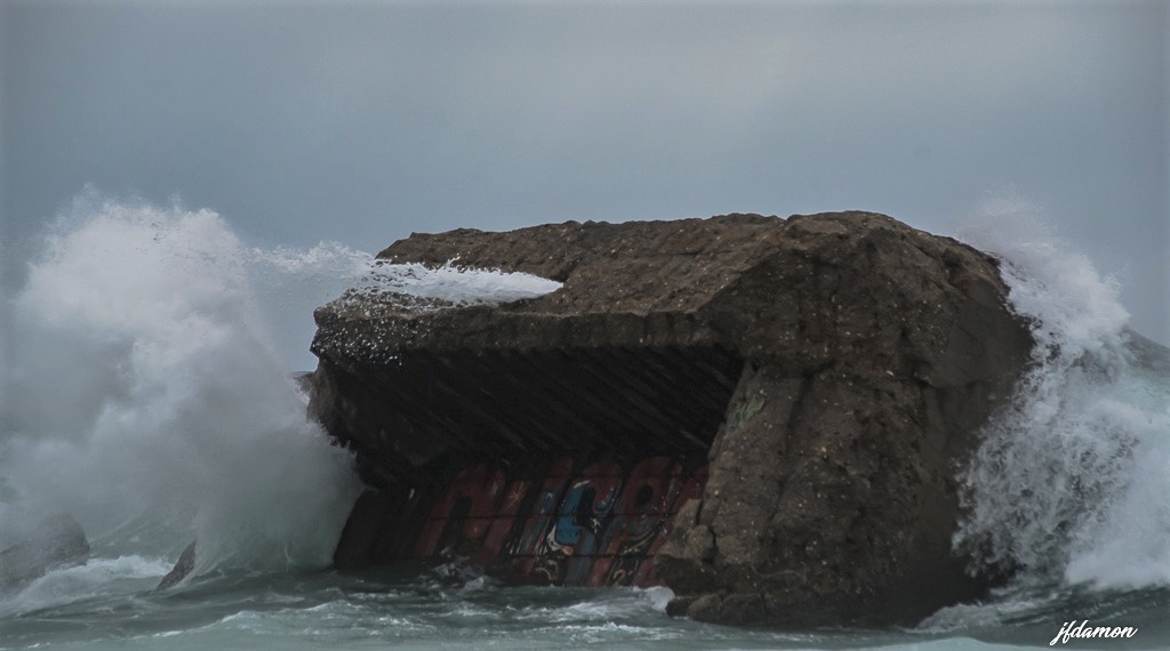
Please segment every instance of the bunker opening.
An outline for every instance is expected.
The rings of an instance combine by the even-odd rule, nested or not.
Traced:
[[[346,368],[324,361],[317,372],[315,391],[350,397],[344,404],[352,413],[324,415],[328,429],[344,444],[359,446],[360,471],[369,488],[356,503],[336,551],[335,563],[342,570],[401,563],[439,563],[455,560],[479,566],[488,574],[511,583],[570,585],[655,585],[653,556],[670,532],[675,513],[689,500],[700,498],[707,476],[707,456],[742,371],[743,361],[734,353],[715,346],[586,349],[405,352],[380,368]],[[378,431],[347,432],[353,422]]]

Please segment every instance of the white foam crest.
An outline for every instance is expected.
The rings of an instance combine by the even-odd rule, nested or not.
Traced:
[[[29,266],[27,283],[12,300],[14,352],[5,380],[8,431],[0,441],[0,471],[24,512],[73,512],[92,535],[145,514],[166,523],[176,513],[196,513],[190,528],[157,545],[170,548],[195,534],[199,540],[198,565],[203,568],[223,563],[253,566],[319,565],[327,562],[356,487],[348,454],[331,445],[316,425],[310,423],[266,324],[279,319],[265,312],[254,287],[256,251],[245,248],[221,217],[211,212],[83,197],[62,220]],[[269,262],[272,268],[288,267],[295,256],[276,252]],[[305,264],[323,266],[324,254]],[[330,254],[335,262],[355,256]]]
[[[458,304],[501,303],[537,297],[555,291],[561,287],[561,283],[530,274],[487,269],[460,267],[457,258],[439,267],[429,267],[415,263],[403,264],[379,263],[366,281],[375,288],[422,298],[435,298]]]
[[[396,304],[402,295],[423,299],[435,299],[455,305],[495,304],[536,297],[560,289],[560,283],[528,274],[460,267],[455,260],[436,268],[414,263],[390,263],[336,243],[322,242],[308,249],[281,247],[274,249],[252,248],[246,252],[246,263],[262,312],[276,317],[275,327],[269,327],[275,344],[293,364],[305,369],[315,362],[307,351],[315,329],[312,316],[315,308],[340,295],[336,304],[365,311],[387,299]]]
[[[518,611],[513,615],[516,620],[537,620],[553,622],[604,621],[621,619],[649,611],[664,612],[668,603],[675,597],[673,591],[663,585],[645,588],[626,588],[598,593],[586,600],[566,605],[529,607]]]
[[[1013,403],[988,424],[985,440],[965,475],[964,505],[971,510],[955,541],[975,551],[983,564],[1023,566],[1031,579],[1087,582],[1104,587],[1152,585],[1170,582],[1170,514],[1164,497],[1170,494],[1170,391],[1167,380],[1138,367],[1128,347],[1128,315],[1120,302],[1117,281],[1100,274],[1085,256],[1072,252],[1040,223],[1032,206],[1002,201],[985,207],[979,227],[961,234],[971,242],[1002,257],[1002,272],[1014,311],[1031,320],[1035,343],[1031,368],[1021,382]]]
[[[84,565],[54,569],[32,581],[18,592],[0,601],[0,613],[11,615],[27,612],[91,597],[109,595],[113,582],[125,580],[155,579],[164,575],[171,567],[165,559],[143,557],[138,555],[127,555],[119,557],[91,559]]]
[[[253,248],[248,251],[247,261],[261,272],[268,268],[276,272],[277,280],[284,283],[293,278],[300,285],[306,279],[322,279],[335,286],[339,278],[349,287],[399,293],[422,298],[435,298],[459,304],[484,303],[499,303],[537,297],[559,289],[562,283],[526,273],[460,266],[458,257],[438,267],[414,263],[395,263],[375,259],[370,254],[333,242],[322,242],[308,249],[281,247],[270,249]]]
[[[634,588],[635,592],[641,596],[649,602],[654,610],[665,613],[668,605],[675,597],[675,593],[669,588],[665,586],[654,586],[645,588]]]

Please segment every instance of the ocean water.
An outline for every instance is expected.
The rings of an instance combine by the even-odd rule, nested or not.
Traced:
[[[464,302],[509,300],[553,291],[557,284],[526,275],[375,264],[369,254],[326,242],[306,250],[245,245],[222,217],[210,211],[82,196],[26,257],[29,264],[19,287],[5,294],[0,421],[0,549],[18,540],[36,513],[74,513],[88,534],[94,553],[84,566],[59,569],[0,595],[0,648],[466,648],[797,649],[830,648],[974,649],[1046,646],[1066,620],[1138,627],[1131,640],[1072,641],[1077,648],[1170,648],[1170,377],[1134,352],[1116,283],[1010,205],[979,215],[959,237],[1002,256],[1013,309],[1033,322],[1038,343],[1032,368],[1011,406],[989,423],[986,441],[962,476],[969,517],[954,541],[988,567],[1017,567],[1017,579],[984,602],[951,606],[910,628],[777,631],[714,626],[665,616],[666,589],[503,588],[482,577],[455,581],[449,572],[420,568],[347,574],[328,569],[329,557],[359,486],[350,457],[304,417],[304,399],[288,372],[307,368],[312,309],[352,287],[374,291],[381,288]],[[200,548],[193,577],[166,591],[154,588],[188,542],[197,536]]]

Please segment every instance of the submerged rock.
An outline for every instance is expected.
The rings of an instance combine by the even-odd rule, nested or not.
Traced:
[[[85,564],[89,558],[90,548],[83,529],[73,517],[67,514],[55,514],[44,519],[21,537],[21,541],[0,551],[0,587],[10,588],[37,578],[54,569]]]
[[[357,502],[334,559],[342,568],[457,556],[481,562],[493,575],[520,582],[667,585],[678,595],[668,612],[721,623],[787,625],[910,622],[950,603],[981,596],[991,579],[968,575],[950,543],[960,517],[955,477],[993,408],[1009,396],[1032,348],[1028,328],[1009,311],[995,259],[954,240],[918,231],[881,214],[848,212],[778,218],[752,215],[620,224],[567,222],[496,234],[467,229],[403,239],[378,255],[386,262],[459,265],[523,272],[562,282],[560,289],[539,297],[499,304],[460,304],[370,293],[348,297],[318,309],[311,410],[337,439],[354,449],[369,491]]]
[[[193,571],[195,563],[196,545],[196,541],[192,541],[183,551],[173,567],[160,581],[155,590],[163,590],[176,585],[188,576]]]

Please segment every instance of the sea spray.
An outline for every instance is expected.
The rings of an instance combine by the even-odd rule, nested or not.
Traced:
[[[171,568],[166,559],[144,557],[137,555],[126,555],[108,559],[104,558],[94,559],[83,565],[54,569],[23,586],[16,598],[0,599],[0,616],[8,616],[89,598],[100,597],[119,592],[119,583],[129,584],[128,588],[140,590],[145,587],[153,587],[159,577]]]
[[[19,539],[21,526],[48,512],[68,511],[85,523],[97,555],[113,558],[129,553],[174,556],[194,537],[200,539],[196,573],[216,568],[276,569],[326,565],[358,486],[347,452],[331,444],[318,426],[305,418],[305,398],[288,374],[308,366],[313,308],[347,291],[399,293],[457,303],[499,302],[538,296],[561,287],[556,282],[524,274],[460,268],[456,261],[438,268],[376,261],[370,254],[326,241],[307,249],[246,246],[214,211],[107,199],[89,190],[50,228],[41,250],[30,253],[25,285],[4,304],[13,321],[5,339],[14,352],[0,384],[6,398],[0,418],[0,538]]]
[[[1019,567],[1024,581],[1085,583],[1101,587],[1143,587],[1170,583],[1170,445],[1170,380],[1136,363],[1117,282],[1098,273],[1088,258],[1072,252],[1037,221],[1028,207],[1002,202],[988,210],[981,229],[963,233],[968,240],[1000,256],[1012,308],[1031,323],[1035,344],[1030,371],[1021,379],[1014,402],[987,425],[985,440],[965,474],[963,501],[969,513],[956,538],[956,545],[974,552],[982,566]]]
[[[5,371],[5,429],[0,449],[0,471],[11,495],[0,513],[6,529],[25,516],[60,511],[73,512],[96,538],[121,529],[151,532],[149,541],[134,535],[110,544],[154,554],[179,548],[193,536],[200,540],[199,569],[245,566],[254,570],[325,565],[358,486],[348,452],[330,444],[318,426],[306,420],[304,404],[271,340],[252,283],[249,260],[254,257],[216,213],[85,198],[53,228],[41,252],[31,258],[24,287],[11,299],[12,357]]]

